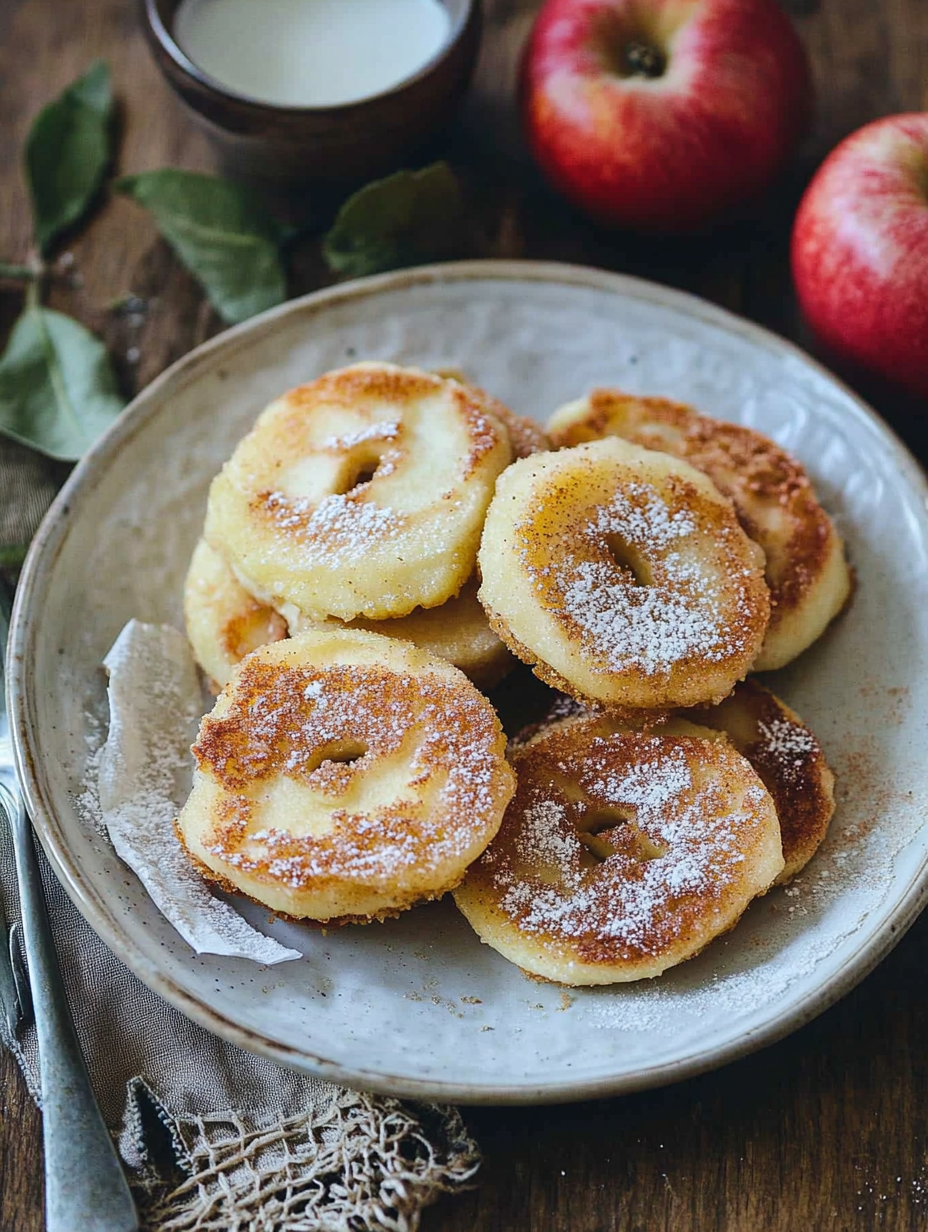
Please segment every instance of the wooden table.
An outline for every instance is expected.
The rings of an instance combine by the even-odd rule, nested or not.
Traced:
[[[525,1110],[471,1110],[466,1118],[486,1151],[479,1189],[431,1208],[423,1219],[424,1232],[799,1232],[808,1229],[911,1229],[928,1226],[928,1009],[928,918],[916,925],[882,966],[839,1005],[787,1040],[745,1061],[676,1087],[601,1103]],[[915,0],[793,0],[793,13],[813,60],[819,93],[815,128],[793,170],[773,193],[762,215],[704,239],[670,242],[597,234],[543,188],[521,149],[511,101],[514,65],[537,4],[527,0],[486,0],[487,26],[475,90],[447,151],[468,182],[476,220],[472,251],[478,255],[562,259],[640,274],[697,293],[803,342],[786,263],[789,225],[799,194],[813,167],[842,135],[878,114],[928,107],[928,3]],[[29,222],[19,160],[22,143],[34,112],[98,55],[110,60],[121,105],[121,170],[132,171],[170,165],[209,169],[214,161],[205,140],[187,121],[150,62],[131,0],[0,0],[0,258],[19,261],[29,252]],[[133,393],[221,325],[140,210],[116,198],[69,244],[82,284],[55,283],[50,300],[100,332],[114,352],[127,393]],[[42,1227],[40,1124],[15,1065],[5,1053],[0,1059],[0,1227],[5,1232],[35,1232]],[[308,291],[330,280],[310,242],[294,261],[292,293]],[[928,445],[899,400],[878,394],[878,406],[927,459]],[[142,327],[104,306],[128,291],[153,300]],[[21,307],[17,290],[0,285],[0,339]],[[34,487],[54,490],[62,469],[36,460]]]

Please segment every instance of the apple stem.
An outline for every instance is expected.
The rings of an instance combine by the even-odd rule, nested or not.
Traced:
[[[625,45],[623,56],[625,71],[630,76],[643,76],[649,78],[657,78],[664,73],[667,61],[664,53],[657,47],[652,44],[637,40],[634,40]]]

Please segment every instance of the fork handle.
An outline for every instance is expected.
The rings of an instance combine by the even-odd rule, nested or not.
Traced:
[[[46,1232],[138,1232],[138,1219],[123,1169],[94,1097],[69,1010],[51,932],[30,825],[21,794],[0,782],[0,804],[8,815],[17,866],[23,933],[37,1029],[45,1164]]]

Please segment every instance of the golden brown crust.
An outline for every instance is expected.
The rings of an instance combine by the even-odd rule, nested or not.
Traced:
[[[649,449],[658,450],[687,461],[712,479],[717,488],[732,500],[744,531],[764,549],[767,558],[766,577],[772,601],[767,640],[774,647],[781,632],[792,641],[792,632],[785,627],[805,605],[818,603],[813,593],[831,573],[835,573],[827,613],[813,625],[813,639],[846,602],[850,591],[846,567],[840,570],[836,557],[843,559],[843,548],[832,522],[819,503],[804,467],[770,438],[751,428],[703,415],[687,405],[659,397],[639,397],[611,389],[596,389],[582,402],[563,409],[554,415],[549,432],[557,448],[614,435]],[[782,665],[787,659],[775,648],[776,661],[760,664],[765,669]]]
[[[571,694],[617,705],[658,709],[723,698],[751,666],[762,642],[770,610],[759,550],[739,527],[730,504],[703,475],[684,463],[613,438],[515,462],[500,478],[486,519],[479,558],[483,581],[480,596],[495,631],[545,681]]]
[[[313,619],[381,619],[404,615],[417,607],[436,607],[458,592],[473,570],[482,522],[498,474],[512,458],[507,432],[476,392],[429,373],[387,364],[365,363],[327,374],[282,396],[264,411],[211,486],[204,536],[224,558],[246,590],[279,611],[290,605]]]
[[[195,657],[217,693],[226,683],[233,669],[246,655],[259,646],[280,640],[287,636],[287,624],[278,613],[249,594],[239,583],[223,559],[202,540],[195,547],[185,582],[184,599],[185,624]]]
[[[694,722],[725,732],[734,747],[751,763],[773,798],[780,822],[785,866],[777,881],[778,885],[788,882],[803,869],[823,841],[835,809],[834,778],[821,746],[814,734],[790,708],[754,680],[749,679],[737,686],[732,695],[718,706],[690,711]]]
[[[281,913],[324,920],[352,917],[377,918],[450,890],[496,830],[513,785],[504,757],[504,738],[493,708],[454,667],[407,644],[360,631],[314,631],[257,651],[240,665],[211,715],[204,719],[193,750],[197,765],[194,790],[177,823],[187,849],[216,876]]]
[[[598,720],[580,720],[560,726],[515,753],[513,760],[519,782],[498,835],[455,893],[455,900],[483,939],[528,971],[567,984],[607,983],[654,976],[701,951],[714,937],[732,927],[752,898],[767,889],[783,866],[777,818],[770,797],[750,765],[723,740],[694,736],[604,731]]]

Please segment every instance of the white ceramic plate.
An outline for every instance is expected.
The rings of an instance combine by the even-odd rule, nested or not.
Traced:
[[[90,924],[143,981],[205,1027],[284,1063],[364,1088],[469,1102],[550,1101],[627,1091],[682,1078],[748,1052],[803,1024],[861,979],[916,917],[928,888],[924,727],[928,708],[928,521],[925,484],[916,465],[884,425],[831,377],[790,345],[701,301],[635,280],[567,266],[469,262],[378,277],[309,296],[228,332],[194,352],[153,383],[78,468],[43,526],[25,569],[14,618],[11,696],[19,762],[39,836],[59,877]],[[825,847],[798,883],[756,902],[735,930],[699,957],[652,983],[572,992],[533,982],[477,939],[449,901],[416,910],[391,923],[319,935],[244,905],[243,913],[306,957],[267,970],[241,960],[193,956],[85,817],[80,802],[106,711],[101,658],[129,617],[179,623],[182,576],[201,524],[208,481],[263,406],[282,390],[361,356],[461,368],[519,411],[544,419],[557,405],[600,383],[668,395],[766,431],[802,458],[846,537],[860,584],[852,607],[812,650],[772,683],[817,731],[838,774],[840,804]]]

